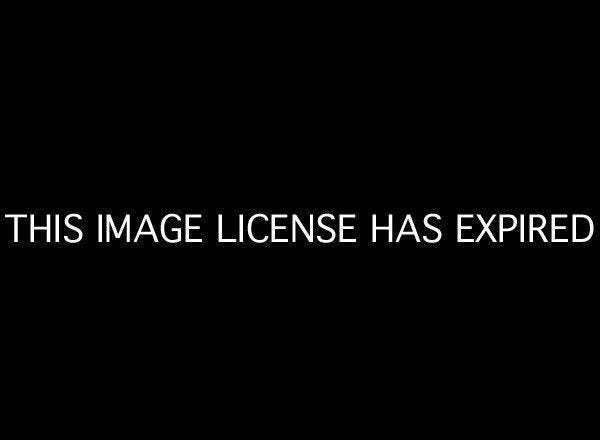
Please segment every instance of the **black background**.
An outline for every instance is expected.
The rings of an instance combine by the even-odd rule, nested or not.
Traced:
[[[114,421],[133,420],[135,426],[174,430],[187,421],[203,426],[207,419],[226,429],[273,428],[281,422],[288,433],[328,420],[331,430],[401,428],[407,419],[427,430],[473,428],[481,421],[488,430],[511,429],[515,422],[532,421],[531,427],[573,428],[573,413],[582,421],[588,412],[585,398],[593,392],[593,342],[597,335],[594,275],[597,241],[586,245],[518,246],[461,246],[455,243],[453,219],[457,213],[585,213],[597,219],[593,154],[597,94],[591,30],[580,17],[549,20],[539,15],[451,11],[310,14],[237,10],[218,15],[211,11],[153,15],[120,13],[100,20],[99,12],[63,22],[29,12],[7,34],[3,63],[3,109],[2,212],[42,213],[151,212],[201,213],[209,218],[219,212],[355,212],[361,214],[361,244],[318,247],[271,246],[259,248],[178,247],[14,246],[3,240],[3,324],[11,413],[22,416],[37,408],[53,426],[82,420],[88,426],[108,427]],[[440,213],[447,222],[444,241],[438,246],[371,247],[365,221],[373,213]]]

